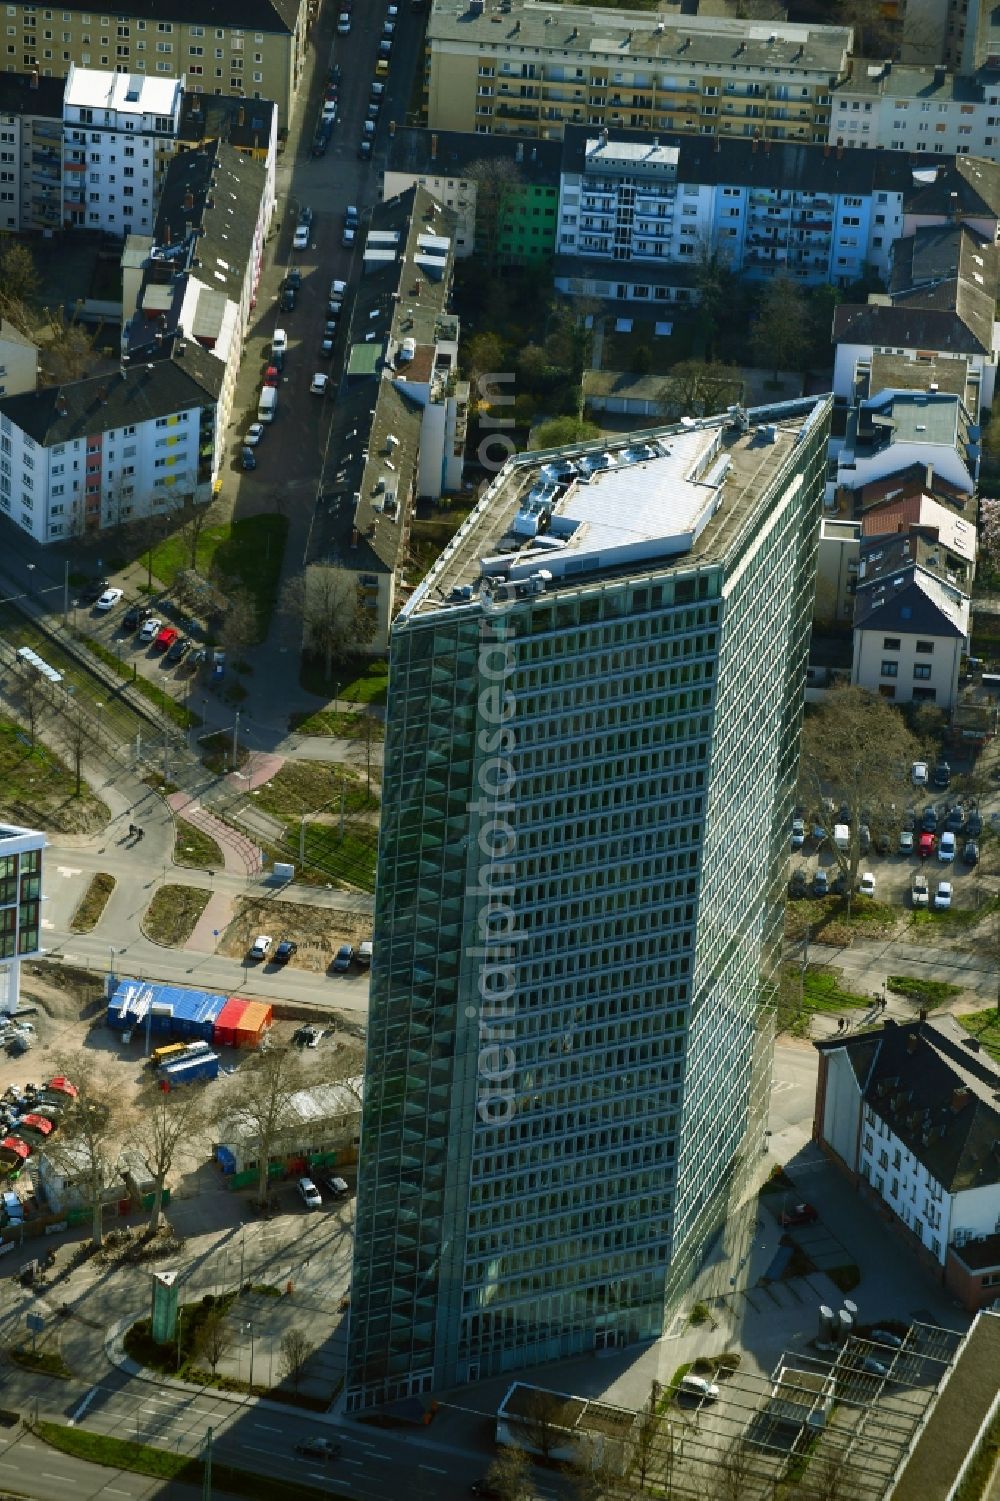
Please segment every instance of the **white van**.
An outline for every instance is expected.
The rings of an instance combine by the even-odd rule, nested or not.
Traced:
[[[258,421],[269,423],[273,420],[276,413],[278,398],[278,390],[274,387],[266,386],[261,389],[258,408]]]

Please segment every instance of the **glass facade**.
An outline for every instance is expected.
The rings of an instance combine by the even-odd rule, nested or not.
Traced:
[[[671,1292],[697,1263],[717,1230],[734,1174],[763,1143],[755,1123],[769,1073],[760,1030],[779,944],[788,824],[795,779],[829,409],[821,403],[796,444],[775,459],[741,525],[729,524],[718,548],[629,571],[594,575],[475,611],[415,613],[393,632],[351,1323],[348,1405],[354,1408],[661,1334]]]
[[[0,856],[0,960],[37,953],[40,942],[41,852],[35,849]]]

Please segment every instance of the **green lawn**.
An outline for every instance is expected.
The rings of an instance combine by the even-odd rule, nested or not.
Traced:
[[[272,513],[252,516],[239,521],[204,527],[198,539],[196,558],[197,571],[217,584],[222,591],[237,585],[246,588],[255,599],[260,639],[266,635],[275,604],[288,528],[288,518]],[[190,549],[186,537],[179,533],[162,540],[153,550],[153,573],[164,585],[171,586],[179,574],[190,567]]]
[[[348,883],[368,891],[374,891],[378,832],[377,827],[349,820],[345,821],[345,835],[340,834],[339,823],[327,825],[313,822],[307,825],[305,843],[306,863],[336,880]]]
[[[289,728],[300,734],[364,740],[370,729],[372,741],[382,741],[384,737],[384,725],[382,721],[362,713],[349,713],[327,709],[321,709],[307,715],[292,715]]]
[[[110,816],[107,808],[83,782],[79,798],[75,795],[76,777],[57,756],[39,743],[31,750],[27,732],[11,720],[0,718],[0,815],[14,823],[58,833],[91,833],[102,827]],[[40,722],[46,733],[52,727],[51,711]]]
[[[342,682],[339,687],[339,699],[353,703],[374,704],[385,704],[388,681],[388,662],[384,659],[377,659],[368,663],[346,682]]]
[[[981,1046],[996,1060],[1000,1063],[1000,1010],[996,1007],[990,1007],[986,1009],[957,1016],[957,1021],[971,1035],[979,1040]]]
[[[897,975],[889,975],[886,982],[888,990],[920,1004],[940,1005],[962,993],[962,987],[951,983],[913,976]]]

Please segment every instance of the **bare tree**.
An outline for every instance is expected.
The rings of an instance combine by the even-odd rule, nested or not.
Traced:
[[[246,588],[239,586],[229,593],[229,601],[220,631],[220,640],[225,649],[234,655],[259,639],[259,628],[256,605],[253,595]]]
[[[657,397],[664,409],[664,415],[672,420],[685,415],[698,416],[711,415],[741,400],[743,392],[743,376],[738,368],[721,362],[691,360],[680,362],[668,371]]]
[[[99,360],[96,344],[101,332],[102,324],[92,329],[74,320],[67,320],[60,311],[47,311],[47,321],[38,332],[40,360],[45,378],[50,383],[62,383],[81,379],[91,371]]]
[[[28,728],[30,750],[35,750],[38,725],[48,705],[45,681],[35,666],[26,662],[22,667],[19,677],[19,695],[22,712]]]
[[[532,1481],[529,1457],[523,1450],[504,1446],[491,1463],[487,1472],[486,1481],[489,1491],[501,1501],[532,1501],[536,1494]]]
[[[215,1304],[207,1313],[199,1328],[196,1348],[200,1357],[208,1361],[214,1377],[220,1361],[234,1341],[234,1332],[224,1310]]]
[[[895,821],[895,811],[908,796],[909,772],[918,747],[898,710],[881,697],[856,686],[835,687],[822,703],[805,716],[800,765],[800,798],[829,845],[847,882],[849,903],[856,883],[861,859],[861,827],[865,822],[885,825]],[[849,829],[847,848],[841,848],[833,838],[839,804],[843,806]]]
[[[61,718],[64,740],[71,756],[75,779],[75,796],[80,797],[82,790],[82,768],[88,732],[87,724],[81,709],[77,704]]]
[[[285,1331],[280,1340],[280,1366],[283,1378],[292,1380],[294,1392],[298,1393],[302,1370],[316,1347],[305,1332],[295,1327],[291,1327]]]
[[[562,1434],[562,1423],[563,1403],[557,1394],[538,1388],[530,1388],[525,1392],[521,1407],[521,1421],[530,1444],[548,1461]]]
[[[262,1210],[266,1207],[269,1183],[268,1168],[275,1141],[286,1120],[291,1097],[303,1084],[303,1071],[300,1056],[287,1048],[274,1047],[251,1058],[236,1074],[220,1103],[218,1118],[223,1128],[232,1128],[254,1139],[258,1162],[258,1206]]]
[[[465,170],[465,177],[476,184],[476,242],[491,270],[499,263],[501,236],[511,209],[524,180],[523,174],[518,164],[510,158],[483,158],[470,163]]]
[[[657,1411],[661,1393],[660,1383],[654,1379],[651,1384],[650,1393],[639,1416],[635,1434],[635,1470],[641,1485],[644,1489],[650,1471],[661,1421]]]
[[[284,606],[302,620],[304,646],[306,651],[323,659],[326,681],[332,680],[334,658],[372,639],[376,624],[374,613],[361,603],[356,575],[335,563],[312,564],[306,572],[289,580],[284,593]]]
[[[193,1088],[165,1091],[152,1083],[141,1090],[136,1100],[136,1110],[131,1119],[130,1138],[141,1156],[154,1184],[154,1195],[149,1224],[150,1230],[155,1232],[159,1226],[166,1182],[172,1168],[178,1145],[201,1130],[205,1121],[204,1098]]]
[[[188,554],[188,565],[191,570],[196,570],[198,562],[198,549],[205,526],[216,519],[218,514],[213,502],[197,503],[192,495],[187,495],[184,500],[181,513],[182,519],[181,531]]]
[[[746,1501],[746,1497],[752,1494],[751,1485],[757,1471],[751,1451],[741,1438],[737,1437],[725,1448],[718,1451],[712,1473],[711,1501]]]
[[[92,1204],[92,1238],[95,1246],[101,1246],[103,1238],[103,1193],[118,1173],[118,1162],[123,1136],[127,1133],[129,1114],[118,1085],[86,1053],[78,1052],[58,1069],[78,1087],[78,1095],[67,1105],[53,1151],[57,1164],[61,1156],[63,1169],[83,1178]]]
[[[781,370],[798,369],[809,347],[809,310],[801,287],[788,276],[780,276],[767,283],[758,302],[758,314],[751,331],[751,339],[759,364],[774,371],[775,379]]]

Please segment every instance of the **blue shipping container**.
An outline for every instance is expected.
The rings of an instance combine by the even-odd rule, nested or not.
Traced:
[[[198,1054],[163,1067],[160,1072],[171,1088],[192,1082],[217,1079],[219,1071],[219,1057],[214,1054]]]
[[[147,1026],[147,1010],[152,1007],[151,1030],[157,1034],[165,1034],[182,1038],[203,1038],[210,1041],[216,1020],[226,1003],[227,997],[213,993],[173,986],[147,983],[126,978],[118,979],[108,1003],[107,1020],[109,1026],[121,1029]]]

